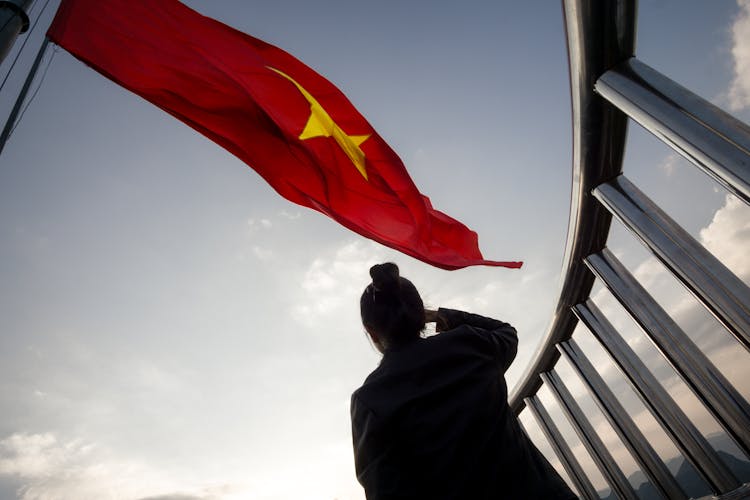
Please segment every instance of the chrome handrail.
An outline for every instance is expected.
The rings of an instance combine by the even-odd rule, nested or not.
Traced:
[[[637,1],[563,0],[569,59],[573,125],[573,155],[571,208],[559,299],[546,334],[529,366],[508,400],[516,416],[527,406],[577,489],[586,498],[599,498],[584,470],[536,394],[545,385],[614,493],[621,498],[636,498],[636,493],[555,368],[562,351],[655,488],[666,498],[685,498],[684,492],[602,378],[571,339],[579,319],[611,357],[656,420],[718,498],[732,498],[747,494],[750,488],[718,453],[589,297],[595,278],[601,281],[742,452],[750,458],[750,404],[628,270],[605,247],[612,218],[616,217],[724,327],[744,349],[750,350],[750,288],[621,174],[628,119],[633,119],[714,178],[746,203],[750,203],[750,128],[633,57]]]
[[[750,126],[742,122],[636,59],[631,59],[603,75],[596,84],[597,92],[718,182],[745,202],[750,203]]]
[[[628,118],[595,93],[595,83],[603,73],[634,56],[637,2],[630,0],[563,0],[563,7],[567,39],[572,102],[573,158],[571,201],[568,232],[559,298],[545,337],[521,379],[509,397],[510,408],[518,415],[524,407],[524,398],[534,395],[542,384],[540,374],[552,368],[559,357],[556,345],[570,337],[577,323],[571,308],[587,299],[595,279],[583,263],[583,258],[604,248],[611,221],[611,214],[592,197],[592,190],[603,182],[614,178],[621,173]]]

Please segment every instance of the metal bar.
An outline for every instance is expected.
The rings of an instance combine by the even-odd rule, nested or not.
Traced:
[[[588,300],[585,304],[578,304],[574,310],[576,314],[609,353],[641,399],[686,458],[713,490],[717,493],[731,491],[739,486],[740,482],[726,466],[714,449],[670,396],[667,392],[592,301]]]
[[[687,498],[686,494],[654,449],[648,442],[613,393],[574,340],[571,339],[557,346],[575,369],[588,388],[590,393],[622,441],[629,450],[651,482],[664,498]]]
[[[600,253],[587,258],[586,263],[603,282],[657,347],[703,403],[737,442],[746,455],[750,456],[750,405],[713,364],[609,250],[605,249]]]
[[[11,112],[0,135],[0,155],[6,144],[29,89],[49,43],[49,40],[46,36],[38,52],[34,61]]]
[[[616,179],[595,189],[594,196],[646,245],[709,311],[725,326],[746,349],[750,350],[750,288],[739,279],[626,178],[621,175]]]
[[[32,0],[2,0],[0,3],[0,63],[2,63],[13,45],[19,34],[26,32],[29,26],[29,19],[26,11]]]
[[[596,83],[596,90],[608,100],[744,201],[750,204],[750,127],[643,63],[633,58],[606,72]]]
[[[541,373],[541,378],[549,387],[558,401],[565,414],[584,445],[587,449],[612,489],[620,499],[638,500],[638,497],[622,471],[569,391],[555,372]]]
[[[525,398],[535,393],[541,385],[539,374],[552,368],[559,355],[555,347],[557,343],[570,337],[577,321],[569,308],[586,299],[593,285],[593,278],[582,263],[584,257],[599,250],[605,246],[612,216],[598,204],[591,194],[593,188],[621,172],[628,120],[626,116],[593,91],[595,82],[606,71],[632,56],[635,50],[636,4],[635,0],[563,0],[563,6],[568,52],[571,93],[573,151],[571,201],[568,231],[559,298],[545,336],[528,367],[509,397],[509,405],[517,416],[523,408]]]
[[[581,465],[575,457],[555,424],[541,402],[535,395],[526,399],[525,403],[535,418],[545,436],[558,457],[561,463],[576,487],[579,493],[588,499],[600,499],[599,494],[593,486]]]
[[[750,496],[750,483],[745,483],[740,487],[732,491],[719,496],[713,497],[713,500],[747,500]]]

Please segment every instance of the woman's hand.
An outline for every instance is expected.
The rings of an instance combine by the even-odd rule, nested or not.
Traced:
[[[424,311],[425,317],[425,322],[428,323],[433,322],[437,322],[438,318],[438,311],[429,309],[425,309]]]
[[[444,318],[440,316],[438,310],[425,309],[425,323],[436,322],[436,332],[438,333],[449,329],[447,324]]]

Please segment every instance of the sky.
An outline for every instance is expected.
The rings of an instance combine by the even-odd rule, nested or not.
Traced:
[[[476,230],[486,259],[525,261],[522,270],[479,267],[450,272],[437,269],[353,234],[324,216],[281,199],[253,170],[207,139],[86,67],[61,49],[50,50],[42,65],[43,80],[0,159],[0,499],[267,500],[287,499],[362,500],[365,496],[354,475],[348,398],[380,360],[360,325],[357,303],[372,264],[394,260],[420,290],[427,305],[464,309],[510,322],[519,330],[519,355],[507,375],[509,388],[517,382],[547,329],[558,295],[570,200],[572,143],[568,75],[562,13],[559,2],[396,2],[188,0],[190,7],[290,52],[338,86],[404,161],[415,183],[433,205]],[[750,1],[644,0],[639,5],[637,57],[745,122],[750,121]],[[733,271],[750,284],[750,210],[634,123],[630,125],[624,170],[631,179]],[[748,354],[616,223],[608,245],[745,396],[750,398]],[[739,453],[719,435],[720,429],[599,284],[591,294],[703,432],[730,453]],[[574,334],[666,461],[679,454],[581,326]],[[559,369],[628,475],[638,468],[563,361]],[[51,1],[0,97],[0,111],[6,116],[58,1]],[[545,390],[539,393],[602,492],[608,489]],[[543,452],[550,451],[526,411],[520,418]],[[43,2],[35,0],[31,14],[35,20]],[[15,51],[0,68],[4,76]]]

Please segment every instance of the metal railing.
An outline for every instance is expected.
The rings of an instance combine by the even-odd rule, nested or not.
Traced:
[[[750,498],[750,486],[737,476],[589,297],[596,279],[603,283],[743,453],[750,458],[750,405],[705,355],[606,246],[612,216],[616,217],[695,297],[746,350],[750,351],[750,289],[621,173],[628,120],[633,119],[746,203],[750,203],[750,128],[635,58],[636,0],[563,0],[570,69],[573,128],[573,174],[570,218],[560,295],[547,334],[508,402],[517,416],[528,407],[582,498],[599,498],[590,478],[537,395],[543,385],[547,387],[613,493],[622,498],[639,498],[555,368],[561,355],[565,357],[655,490],[664,498],[688,498],[684,490],[588,358],[571,337],[580,320],[613,360],[664,431],[718,498]]]

